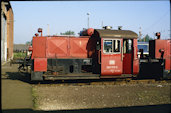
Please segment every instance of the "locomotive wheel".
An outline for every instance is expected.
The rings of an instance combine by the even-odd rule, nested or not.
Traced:
[[[43,72],[37,72],[31,71],[31,81],[43,81]]]

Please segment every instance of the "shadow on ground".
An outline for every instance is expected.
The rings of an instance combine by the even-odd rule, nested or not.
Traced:
[[[31,84],[32,82],[30,80],[30,74],[28,73],[12,72],[6,72],[7,78],[4,79],[6,79],[17,80],[25,82]],[[2,77],[2,79],[3,79],[3,78]]]
[[[92,109],[88,109],[72,110],[63,110],[47,111],[40,111],[29,109],[16,109],[6,110],[2,110],[2,113],[48,113],[46,112],[51,113],[57,113],[55,112],[60,113],[171,113],[171,104],[164,104],[160,105],[155,105],[141,106],[125,107],[108,108]]]

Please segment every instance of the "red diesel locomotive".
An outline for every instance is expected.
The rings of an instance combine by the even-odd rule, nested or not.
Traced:
[[[139,75],[148,74],[143,72],[149,72],[147,66],[154,66],[150,64],[158,65],[158,68],[164,72],[170,73],[171,67],[170,69],[171,64],[169,63],[171,58],[170,50],[170,40],[155,40],[150,42],[151,47],[149,52],[151,57],[144,59],[142,56],[142,60],[138,59],[138,55],[137,40],[138,36],[135,32],[128,30],[122,30],[120,29],[116,30],[112,30],[108,28],[110,27],[105,27],[105,29],[94,29],[90,28],[81,32],[79,37],[71,36],[42,36],[42,29],[37,30],[41,33],[41,35],[35,34],[32,41],[32,47],[29,48],[30,51],[32,51],[31,60],[32,64],[31,65],[31,81],[37,80],[39,81],[43,80],[76,79],[96,79],[105,78],[128,77],[132,77],[138,75],[138,73],[141,72]],[[162,45],[158,46],[159,43],[166,43]]]
[[[38,36],[36,33],[32,41],[32,48],[29,49],[32,50],[32,57],[31,55],[32,62],[31,80],[64,79],[88,79],[107,78],[127,76],[131,77],[138,74],[139,70],[139,61],[137,55],[137,35],[135,32],[127,30],[111,30],[106,28],[104,29],[94,29],[90,28],[82,32],[79,37],[69,36],[42,36],[42,30],[40,29],[37,31],[41,32],[41,36]]]

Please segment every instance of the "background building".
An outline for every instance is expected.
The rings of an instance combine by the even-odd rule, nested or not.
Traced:
[[[30,45],[24,44],[14,44],[13,48],[13,52],[26,52],[28,50],[29,46]]]
[[[13,25],[14,27],[14,22],[13,11],[11,5],[9,1],[1,1],[1,62],[5,62],[13,58],[13,42],[14,34],[13,29],[14,29]]]

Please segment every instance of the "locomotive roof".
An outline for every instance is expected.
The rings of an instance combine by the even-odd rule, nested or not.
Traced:
[[[130,39],[138,38],[138,36],[135,32],[128,30],[112,30],[104,29],[106,30],[102,29],[94,29],[99,33],[100,37],[107,38],[132,38]]]

